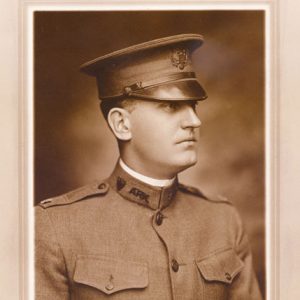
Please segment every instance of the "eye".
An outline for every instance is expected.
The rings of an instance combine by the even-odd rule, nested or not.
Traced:
[[[185,107],[191,107],[196,113],[196,106],[198,105],[198,101],[195,101],[192,100],[188,101],[162,101],[159,106],[163,109],[168,112],[176,112],[184,108]]]
[[[179,103],[175,101],[165,101],[163,102],[162,102],[160,106],[165,110],[168,111],[175,111],[179,110],[181,106],[180,103]]]

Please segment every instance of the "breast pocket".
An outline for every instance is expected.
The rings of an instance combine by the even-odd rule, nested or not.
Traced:
[[[203,289],[204,299],[227,299],[228,291],[230,287],[238,277],[244,266],[244,264],[242,261],[234,251],[232,248],[223,250],[217,252],[202,259],[195,261],[200,274],[200,279],[203,285]]]
[[[75,269],[73,278],[74,282],[81,285],[81,292],[77,286],[77,292],[82,295],[77,299],[93,299],[92,294],[98,293],[98,299],[103,299],[99,297],[99,291],[104,295],[109,295],[121,291],[143,289],[148,286],[148,271],[147,264],[138,262],[111,259],[103,256],[91,255],[78,255],[76,261]],[[93,287],[91,289],[87,287]]]

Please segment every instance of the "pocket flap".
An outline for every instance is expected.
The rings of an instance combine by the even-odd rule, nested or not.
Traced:
[[[146,263],[133,262],[120,260],[116,260],[102,256],[92,255],[77,255],[75,270],[73,278],[75,282],[91,286],[98,289],[107,294],[111,294],[118,291],[128,289],[136,289],[148,287],[148,269]]]
[[[200,260],[196,261],[197,266],[204,279],[208,281],[218,281],[226,283],[231,283],[236,276],[242,269],[244,265],[242,261],[235,252],[231,248],[223,251],[215,253],[207,257]]]

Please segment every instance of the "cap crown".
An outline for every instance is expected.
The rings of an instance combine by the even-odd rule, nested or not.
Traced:
[[[197,80],[193,67],[191,56],[193,51],[201,46],[203,42],[203,36],[195,34],[183,34],[154,40],[144,43],[136,45],[102,56],[84,64],[81,67],[81,71],[97,78],[99,98],[104,100],[109,99],[128,96],[162,100],[202,100],[207,97],[205,92]]]

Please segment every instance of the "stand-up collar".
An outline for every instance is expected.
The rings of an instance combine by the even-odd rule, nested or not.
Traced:
[[[163,187],[157,187],[149,185],[133,177],[123,170],[118,162],[111,176],[109,177],[108,181],[111,187],[115,190],[124,198],[128,200],[150,208],[154,210],[158,209],[162,209],[168,206],[172,201],[177,191],[178,186],[178,182],[177,177],[174,181],[171,186]]]

